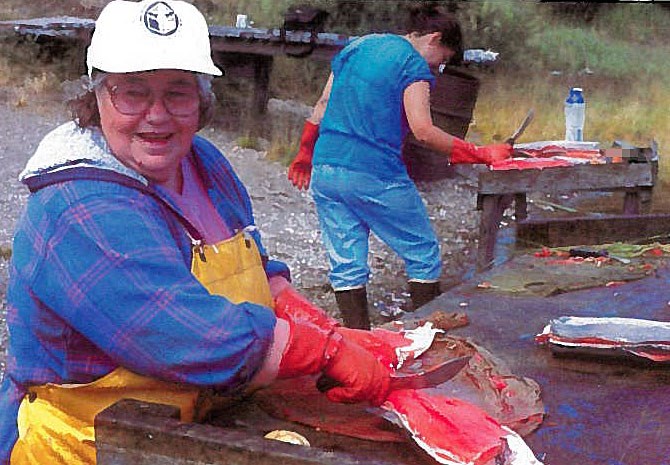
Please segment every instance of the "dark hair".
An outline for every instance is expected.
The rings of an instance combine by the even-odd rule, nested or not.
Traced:
[[[82,128],[97,127],[101,126],[99,111],[96,96],[94,90],[89,90],[81,94],[73,97],[66,101],[66,104],[74,120],[78,126]]]
[[[453,13],[444,10],[432,3],[420,3],[410,7],[408,21],[406,27],[408,33],[416,32],[423,35],[437,32],[441,32],[441,44],[448,47],[454,51],[453,63],[462,61],[463,51],[463,39],[461,27],[456,17]]]
[[[99,110],[95,93],[95,88],[101,85],[104,81],[106,74],[102,72],[94,71],[92,79],[84,76],[66,91],[70,95],[66,96],[66,104],[70,111],[73,118],[78,126],[82,128],[97,127],[101,125]],[[206,75],[197,75],[198,86],[200,95],[200,102],[199,129],[205,127],[211,120],[213,116],[215,108],[215,96],[211,88],[211,78]]]

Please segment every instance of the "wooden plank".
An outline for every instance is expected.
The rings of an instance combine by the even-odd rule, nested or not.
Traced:
[[[294,56],[300,56],[304,55],[312,59],[320,61],[329,61],[340,49],[339,47],[321,46],[312,47],[307,44],[286,44],[279,42],[268,42],[244,40],[233,40],[225,38],[221,38],[211,37],[211,45],[213,51],[228,53],[240,53],[270,56],[279,56],[283,55]],[[308,50],[309,54],[305,55]]]
[[[122,400],[99,414],[95,421],[97,461],[98,465],[307,465],[351,465],[363,463],[374,465],[398,465],[404,462],[366,457],[363,461],[352,453],[336,450],[328,450],[317,447],[305,447],[264,439],[260,430],[250,430],[244,427],[232,428],[192,423],[183,423],[177,420],[177,409],[165,405],[151,404],[133,400]],[[385,456],[385,446],[375,444],[379,449],[378,456]],[[244,424],[252,424],[255,418],[246,418],[240,421]]]
[[[487,171],[480,174],[479,179],[479,193],[484,195],[529,192],[540,192],[557,193],[578,190],[603,191],[620,190],[628,188],[647,187],[653,187],[653,163],[616,163],[618,164],[582,165],[541,169]]]
[[[303,54],[307,50],[314,48],[309,58],[321,60],[328,60],[355,37],[331,33],[318,33],[313,41],[311,32],[305,31],[287,31],[282,39],[279,28],[240,28],[217,25],[213,25],[209,27],[212,51],[217,52],[242,53],[271,56],[287,54],[294,56]],[[87,46],[96,23],[93,19],[64,16],[60,17],[50,17],[0,21],[0,32],[11,33],[26,36],[48,36],[56,38],[83,40]]]
[[[594,245],[620,241],[625,242],[650,242],[644,239],[670,236],[670,214],[647,214],[645,215],[613,215],[595,218],[591,217],[583,217],[540,219],[531,219],[517,222],[516,238],[519,245],[536,247],[538,246],[557,247],[575,245]]]
[[[72,38],[79,39],[81,36],[81,31],[87,31],[89,36],[93,32],[95,22],[92,18],[60,17],[49,17],[25,19],[4,21],[0,21],[0,31],[7,33],[13,33],[26,36],[38,36],[43,35],[61,38]]]
[[[216,25],[209,27],[212,50],[220,52],[233,52],[272,56],[282,55],[297,56],[307,56],[312,59],[328,61],[351,40],[356,38],[338,34],[326,33],[318,33],[313,41],[310,31],[286,31],[284,38],[281,37],[279,29],[262,29],[252,28],[242,29]]]

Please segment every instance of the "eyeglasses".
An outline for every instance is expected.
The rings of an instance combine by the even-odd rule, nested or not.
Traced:
[[[105,83],[105,87],[109,93],[113,105],[116,110],[125,115],[137,115],[144,114],[153,104],[156,98],[149,87],[141,83],[128,82],[110,86]],[[169,114],[179,117],[191,116],[199,110],[200,100],[197,87],[184,84],[178,84],[170,87],[164,92],[160,98],[164,108]]]

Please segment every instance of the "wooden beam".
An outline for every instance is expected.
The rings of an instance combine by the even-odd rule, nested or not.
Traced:
[[[240,28],[217,25],[211,25],[209,29],[212,52],[241,53],[272,56],[280,55],[305,56],[319,60],[329,60],[354,37],[326,32],[319,33],[313,38],[310,31],[287,31],[282,38],[279,28]],[[0,21],[0,32],[25,36],[49,36],[55,38],[80,40],[87,46],[96,23],[93,19],[72,17],[46,17],[38,18]],[[308,50],[312,53],[305,54]]]
[[[486,195],[531,192],[559,193],[579,190],[598,191],[623,190],[627,188],[652,187],[654,182],[653,169],[653,163],[617,163],[615,164],[589,165],[581,165],[566,167],[555,167],[544,169],[510,170],[490,171],[480,173],[478,193]]]
[[[131,400],[122,400],[97,415],[95,422],[97,465],[310,465],[353,465],[364,463],[353,454],[337,450],[328,450],[317,447],[304,447],[263,438],[261,431],[250,431],[244,428],[227,428],[195,423],[183,423],[178,420],[178,411],[174,407]],[[400,465],[397,460],[367,459],[363,462],[372,465]]]
[[[542,246],[555,247],[578,245],[594,245],[621,241],[626,242],[644,243],[659,237],[670,237],[670,214],[647,214],[645,215],[614,215],[596,218],[590,217],[557,218],[549,219],[531,219],[517,222],[516,238],[519,245],[534,247]]]

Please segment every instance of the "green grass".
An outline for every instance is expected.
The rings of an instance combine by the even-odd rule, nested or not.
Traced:
[[[666,45],[656,46],[646,46],[619,39],[611,39],[593,29],[583,29],[567,26],[558,26],[538,33],[529,39],[528,45],[539,57],[544,69],[556,69],[571,72],[579,72],[588,67],[593,73],[615,79],[628,79],[634,76],[641,77],[663,76],[668,67],[667,59],[670,55],[670,46]]]

